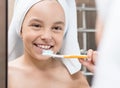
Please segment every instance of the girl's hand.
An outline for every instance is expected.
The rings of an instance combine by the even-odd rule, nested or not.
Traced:
[[[90,71],[93,73],[94,73],[95,62],[97,55],[97,51],[93,51],[92,49],[89,49],[87,53],[88,58],[86,59],[88,60],[80,59],[79,58],[80,63],[84,66]]]

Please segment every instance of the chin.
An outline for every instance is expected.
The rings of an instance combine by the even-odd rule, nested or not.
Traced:
[[[44,56],[40,55],[42,56],[37,56],[36,59],[42,61],[48,60],[51,59],[51,58],[47,56]]]

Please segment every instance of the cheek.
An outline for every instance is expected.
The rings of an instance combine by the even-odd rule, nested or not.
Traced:
[[[59,51],[61,49],[63,41],[63,35],[57,35],[55,36],[54,37],[56,43],[55,44],[55,50]]]
[[[63,38],[59,38],[58,41],[60,46],[61,46],[63,42]]]
[[[35,34],[33,32],[29,31],[23,31],[22,37],[23,39],[23,43],[27,44],[31,44],[31,43],[34,39],[35,38]]]
[[[59,48],[61,48],[63,41],[63,34],[62,36],[56,37],[57,45],[59,45]]]

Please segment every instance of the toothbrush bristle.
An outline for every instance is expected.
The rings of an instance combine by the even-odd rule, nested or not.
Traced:
[[[53,51],[51,50],[43,50],[42,55],[49,55],[53,54]]]

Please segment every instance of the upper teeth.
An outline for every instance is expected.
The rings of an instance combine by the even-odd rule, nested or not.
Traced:
[[[48,49],[52,46],[46,45],[39,45],[37,46],[43,49]]]

